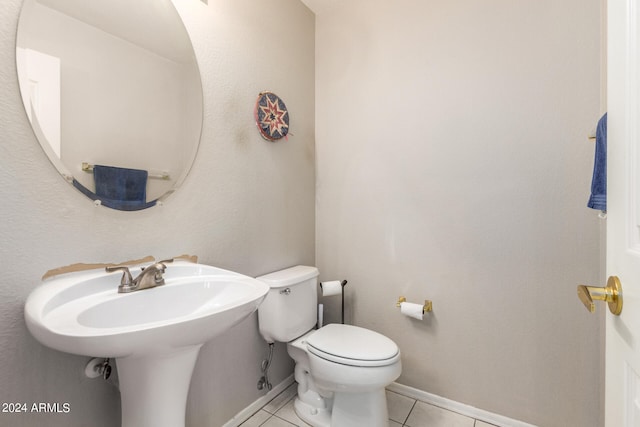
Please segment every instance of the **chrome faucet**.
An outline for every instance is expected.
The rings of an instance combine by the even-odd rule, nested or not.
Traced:
[[[128,267],[123,265],[109,266],[105,268],[106,272],[124,271],[118,290],[119,293],[127,293],[145,289],[162,285],[165,283],[163,275],[166,268],[165,262],[169,262],[173,260],[168,260],[153,264],[147,267],[142,269],[141,273],[134,279],[133,279]]]

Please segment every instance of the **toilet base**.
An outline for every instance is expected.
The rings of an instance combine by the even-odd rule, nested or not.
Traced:
[[[294,408],[297,415],[306,423],[314,427],[331,427],[331,412],[324,408],[318,408],[302,401],[296,396],[294,403]]]
[[[383,389],[365,393],[335,393],[331,410],[315,407],[302,401],[297,396],[294,402],[294,408],[297,415],[304,421],[314,427],[388,427],[388,414],[386,398],[386,391]]]

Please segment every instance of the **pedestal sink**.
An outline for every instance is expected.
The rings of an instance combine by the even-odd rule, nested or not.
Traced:
[[[266,295],[269,286],[253,278],[207,265],[177,261],[167,265],[164,285],[129,293],[117,293],[121,274],[95,270],[65,274],[46,281],[30,293],[25,306],[25,319],[29,330],[38,341],[47,346],[65,352],[86,356],[115,358],[119,374],[122,408],[122,427],[171,427],[184,426],[187,395],[191,377],[200,347],[206,342],[235,325],[255,311]],[[141,269],[131,268],[131,273],[136,276]]]

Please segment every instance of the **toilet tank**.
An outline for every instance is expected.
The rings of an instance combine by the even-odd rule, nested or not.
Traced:
[[[316,267],[304,266],[295,266],[256,278],[267,284],[270,288],[265,299],[258,308],[259,331],[267,342],[288,342],[302,335],[313,328],[317,322],[317,283],[318,271]]]

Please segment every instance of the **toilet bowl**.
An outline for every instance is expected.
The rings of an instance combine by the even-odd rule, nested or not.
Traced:
[[[313,329],[317,315],[317,297],[316,291],[318,271],[315,267],[297,266],[257,278],[270,285],[271,289],[258,311],[260,332],[268,342],[280,341],[287,342],[287,351],[295,362],[295,378],[298,384],[298,393],[294,405],[297,415],[307,423],[315,427],[387,427],[388,421],[385,387],[398,378],[401,372],[400,350],[393,341],[381,334],[364,328],[348,325],[330,324],[318,329]]]
[[[288,352],[296,363],[296,380],[299,384],[297,397],[294,406],[298,415],[302,419],[313,426],[323,427],[387,426],[388,422],[385,387],[399,377],[401,370],[400,353],[394,342],[382,335],[363,328],[348,325],[330,324],[320,329],[312,331],[287,344]]]

